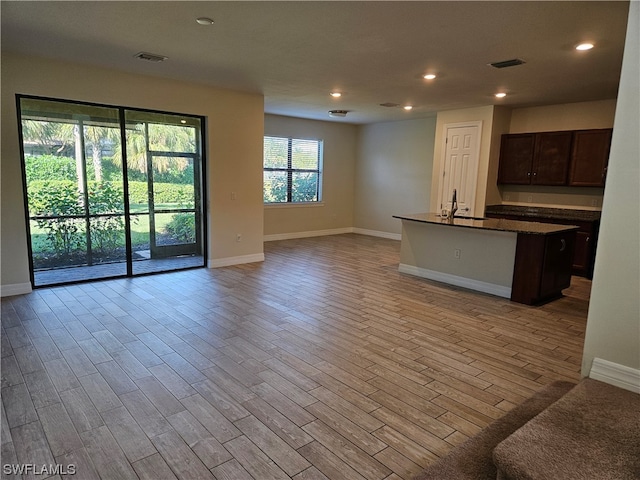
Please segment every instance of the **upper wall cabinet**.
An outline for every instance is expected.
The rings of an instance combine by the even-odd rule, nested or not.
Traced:
[[[567,181],[571,152],[572,132],[568,131],[564,132],[552,132],[517,134],[508,134],[502,136],[498,182],[502,184],[565,185]]]
[[[537,133],[534,154],[534,158],[531,184],[542,185],[566,185],[571,152],[572,132],[563,132],[557,132]]]
[[[506,134],[502,136],[498,180],[499,184],[560,186],[566,185],[579,186],[604,186],[604,181],[611,137],[611,129],[566,131],[516,134]]]
[[[505,184],[515,184],[526,185],[531,183],[531,173],[535,142],[535,134],[529,133],[523,134],[508,134],[502,135],[501,140],[500,161],[499,166],[498,183]]]
[[[569,178],[569,185],[574,186],[604,186],[605,182],[612,133],[612,129],[600,129],[596,130],[583,130],[574,132],[572,151],[571,168]]]

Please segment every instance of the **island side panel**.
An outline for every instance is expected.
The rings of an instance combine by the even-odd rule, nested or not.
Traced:
[[[517,237],[516,233],[419,222],[408,220],[403,220],[399,271],[406,273],[507,298],[511,296],[515,260]],[[460,250],[460,258],[455,258],[455,250]]]

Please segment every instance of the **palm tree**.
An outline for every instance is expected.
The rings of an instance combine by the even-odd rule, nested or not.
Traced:
[[[139,122],[134,124],[128,124],[126,137],[127,153],[127,164],[129,168],[137,170],[143,173],[147,172],[148,152],[187,153],[196,153],[196,137],[194,128],[165,124]],[[157,155],[153,167],[157,172],[164,172],[175,166],[181,172],[190,164],[185,157],[177,157]],[[120,166],[122,161],[121,146],[118,142],[115,149],[114,162]]]
[[[73,123],[57,121],[22,120],[22,128],[23,142],[26,144],[34,144],[38,145],[43,149],[45,154],[56,155],[64,151],[67,147],[74,146],[76,165],[76,174],[78,185],[78,192],[84,192],[84,186],[82,181],[83,175],[83,159],[81,146],[80,131],[78,123]]]

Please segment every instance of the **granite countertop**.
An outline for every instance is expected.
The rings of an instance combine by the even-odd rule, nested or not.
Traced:
[[[568,231],[578,230],[579,226],[564,225],[522,221],[494,218],[472,218],[454,217],[453,222],[434,213],[417,213],[419,214],[397,215],[392,215],[395,218],[423,223],[436,224],[445,226],[471,228],[487,230],[511,232],[528,234],[545,235]]]
[[[534,207],[515,205],[492,205],[485,208],[485,214],[510,215],[514,215],[526,217],[533,217],[572,221],[599,221],[601,216],[601,211],[566,209],[560,208]]]

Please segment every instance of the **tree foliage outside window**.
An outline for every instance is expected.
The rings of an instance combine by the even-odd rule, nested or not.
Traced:
[[[322,140],[297,139],[293,138],[264,136],[264,173],[263,190],[264,204],[317,202],[321,200],[322,146]]]

